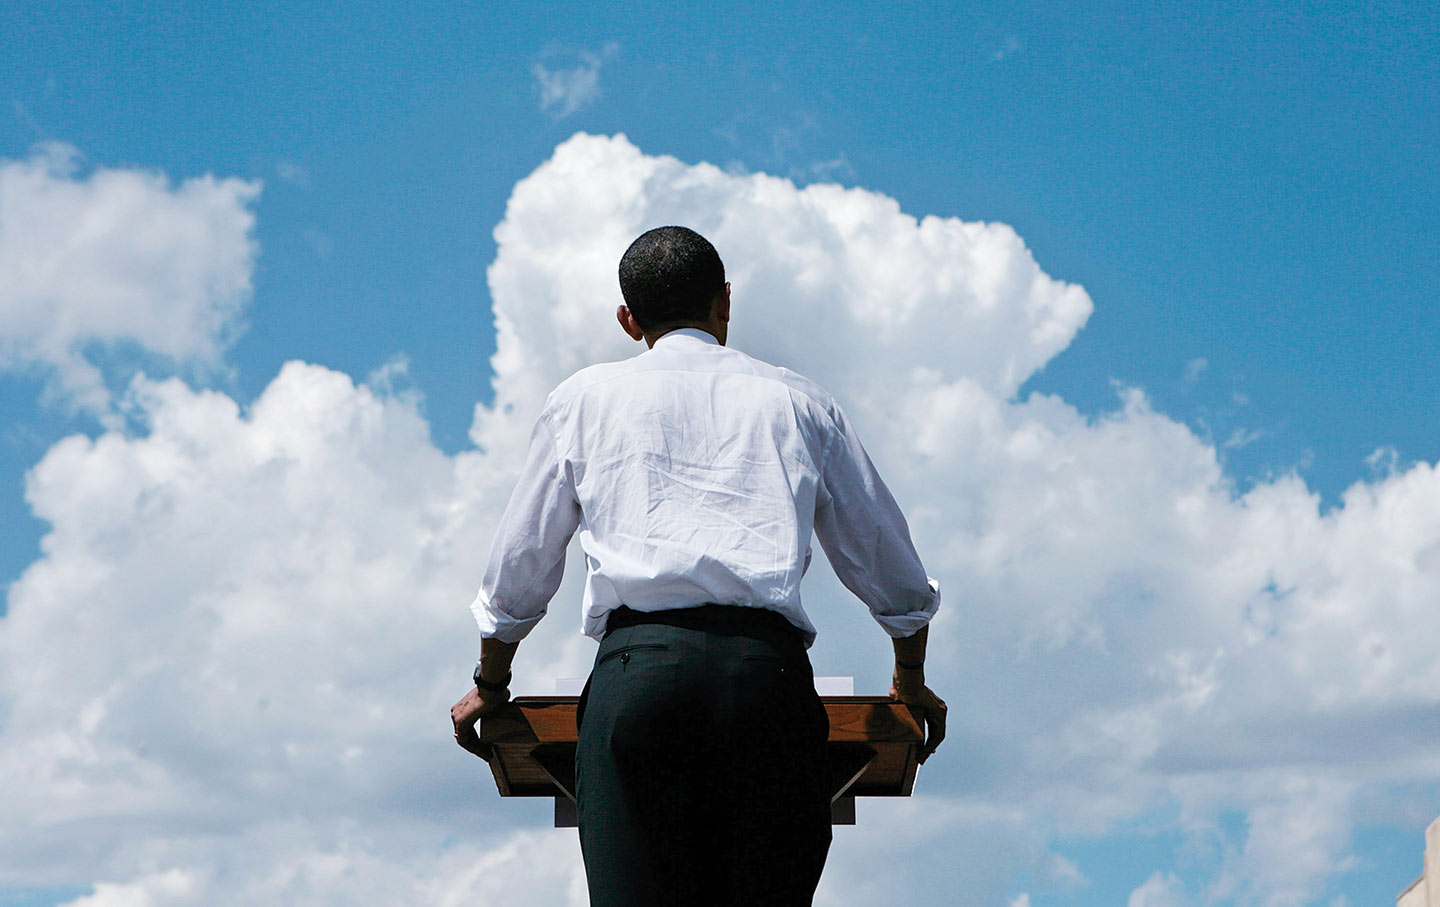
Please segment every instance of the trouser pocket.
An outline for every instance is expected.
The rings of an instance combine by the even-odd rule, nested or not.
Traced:
[[[657,643],[638,643],[618,648],[601,656],[596,663],[597,668],[614,659],[619,659],[621,665],[627,666],[636,653],[647,651],[668,651],[670,646]]]

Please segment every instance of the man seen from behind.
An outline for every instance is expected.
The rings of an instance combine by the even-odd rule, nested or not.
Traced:
[[[580,840],[593,907],[672,905],[809,905],[831,840],[828,772],[823,752],[829,726],[806,653],[816,634],[798,595],[815,536],[837,574],[892,639],[895,661],[891,695],[917,709],[927,729],[922,762],[944,737],[946,708],[923,679],[928,625],[940,605],[939,587],[922,568],[902,514],[837,403],[815,383],[726,347],[731,290],[714,246],[692,229],[670,226],[646,231],[621,258],[619,326],[648,349],[632,359],[583,368],[552,392],[535,426],[527,459],[498,529],[473,611],[482,634],[482,654],[471,689],[451,710],[458,742],[483,756],[474,724],[509,700],[510,665],[518,645],[542,617],[561,580],[567,544],[577,530],[587,566],[582,630],[601,644],[579,704],[576,779]]]

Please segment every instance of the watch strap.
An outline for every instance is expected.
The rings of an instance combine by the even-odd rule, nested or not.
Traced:
[[[473,673],[472,678],[478,690],[492,692],[500,692],[508,689],[511,680],[513,676],[513,671],[508,671],[503,681],[496,683],[487,681],[482,677],[481,666],[478,662]]]

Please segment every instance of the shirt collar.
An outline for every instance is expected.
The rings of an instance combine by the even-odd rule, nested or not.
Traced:
[[[719,346],[719,341],[715,336],[700,328],[684,327],[669,331],[655,341],[655,346],[670,342],[672,338],[677,338],[682,336],[694,338],[710,345]]]

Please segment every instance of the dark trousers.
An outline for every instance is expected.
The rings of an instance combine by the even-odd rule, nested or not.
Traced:
[[[715,605],[649,615],[616,611],[579,704],[576,773],[579,829],[592,907],[658,907],[662,905],[773,905],[791,907],[811,904],[831,839],[828,772],[824,750],[829,721],[814,688],[811,666],[799,635],[773,613]]]

